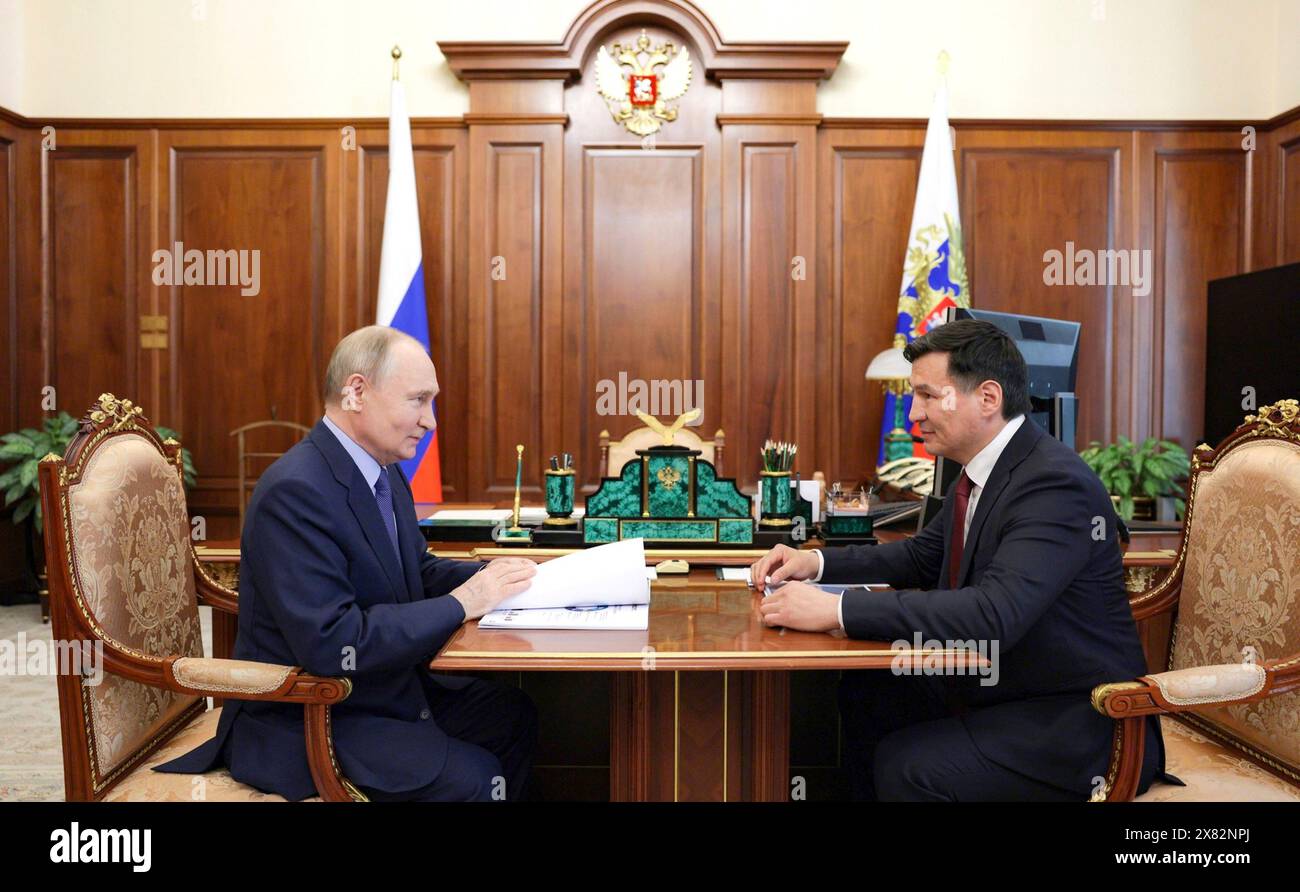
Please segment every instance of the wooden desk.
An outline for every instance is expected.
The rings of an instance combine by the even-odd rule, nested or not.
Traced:
[[[790,737],[790,671],[803,670],[866,669],[888,670],[899,660],[912,667],[913,650],[894,652],[888,642],[853,641],[840,634],[813,634],[763,627],[757,607],[761,597],[742,583],[720,582],[712,571],[693,570],[688,577],[664,578],[652,585],[649,630],[632,632],[480,630],[475,623],[465,624],[448,642],[429,666],[436,671],[610,671],[610,799],[617,801],[783,801],[791,798]],[[954,665],[974,670],[979,659],[975,654],[953,652]]]
[[[792,774],[807,778],[809,799],[828,799],[843,794],[836,687],[840,666],[880,664],[871,652],[888,646],[764,629],[758,622],[754,595],[740,583],[720,583],[699,557],[693,557],[690,578],[664,577],[654,588],[650,630],[594,642],[591,633],[480,631],[472,624],[460,629],[437,659],[441,671],[474,671],[523,688],[539,706],[542,734],[534,776],[536,793],[548,799],[627,800],[789,799]],[[1135,535],[1124,564],[1130,592],[1146,587],[1166,572],[1172,559],[1156,549],[1177,545],[1176,536]],[[197,549],[206,570],[233,588],[238,585],[238,541],[210,541]],[[1139,624],[1153,672],[1163,668],[1168,616]],[[233,618],[213,613],[214,656],[231,656],[237,628]],[[429,543],[434,553],[470,559],[476,548],[492,549],[492,543]],[[904,538],[909,531],[880,530],[882,542]],[[748,564],[753,557],[732,552],[730,556]],[[654,669],[640,667],[652,655]]]

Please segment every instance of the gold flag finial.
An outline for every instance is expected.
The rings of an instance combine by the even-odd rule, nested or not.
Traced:
[[[391,51],[391,56],[393,61],[392,78],[394,80],[399,80],[399,64],[402,53],[399,45],[394,45]]]

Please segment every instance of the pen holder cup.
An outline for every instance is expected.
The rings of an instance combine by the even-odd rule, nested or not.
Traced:
[[[791,485],[791,471],[767,471],[760,471],[760,482],[761,496],[760,507],[761,513],[760,524],[767,526],[787,526],[791,524],[791,519],[794,509],[794,491]]]
[[[545,469],[545,487],[546,509],[549,516],[544,522],[546,526],[572,526],[577,523],[571,516],[574,506],[574,471],[570,469],[551,470]]]

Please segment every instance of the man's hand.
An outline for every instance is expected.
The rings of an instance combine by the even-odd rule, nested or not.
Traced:
[[[816,576],[819,568],[819,561],[815,552],[797,550],[783,544],[779,544],[751,566],[751,576],[755,590],[763,591],[766,578],[770,576],[772,584],[788,580],[808,580]]]
[[[799,582],[789,582],[765,597],[760,605],[760,610],[764,624],[770,626],[780,626],[801,631],[820,632],[829,632],[840,628],[838,611],[840,596],[824,592],[813,586]]]
[[[503,558],[493,560],[449,594],[463,605],[466,620],[477,619],[494,609],[503,601],[526,590],[531,584],[530,580],[537,573],[537,566],[533,561],[521,558]]]

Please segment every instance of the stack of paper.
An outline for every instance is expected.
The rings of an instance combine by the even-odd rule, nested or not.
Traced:
[[[485,615],[479,622],[480,628],[549,629],[648,630],[648,604],[637,605],[621,605],[602,607],[577,607],[548,609],[498,610]]]
[[[648,625],[649,584],[645,562],[644,540],[638,538],[608,544],[577,552],[540,564],[527,590],[505,601],[478,622],[481,628],[496,628],[647,629]],[[639,609],[607,610],[632,606]]]

